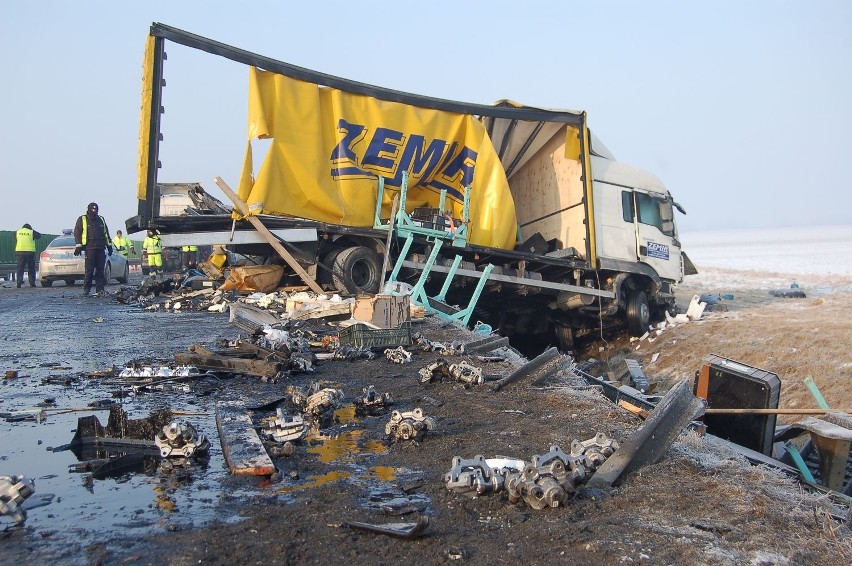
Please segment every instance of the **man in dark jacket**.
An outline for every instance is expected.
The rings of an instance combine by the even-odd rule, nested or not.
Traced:
[[[85,249],[85,277],[83,287],[83,296],[89,296],[93,280],[96,287],[96,296],[105,296],[105,273],[106,253],[112,254],[112,246],[108,228],[104,218],[98,214],[99,209],[97,204],[93,202],[88,205],[86,214],[79,217],[76,223],[74,231],[76,245],[74,255],[79,256]]]
[[[29,223],[25,223],[16,233],[16,243],[17,279],[17,287],[19,288],[23,285],[25,269],[27,272],[30,286],[35,288],[35,257],[36,247],[35,240],[40,239],[41,235],[38,231],[33,230]]]

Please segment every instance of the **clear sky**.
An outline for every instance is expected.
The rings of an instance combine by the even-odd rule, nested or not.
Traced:
[[[113,232],[138,210],[135,192],[142,56],[150,24],[156,21],[273,58],[342,77],[419,94],[487,104],[506,97],[533,106],[587,110],[591,128],[619,160],[657,174],[689,214],[678,219],[682,232],[727,228],[852,224],[852,187],[848,172],[852,159],[852,7],[850,0],[688,2],[647,0],[642,2],[506,1],[354,2],[112,1],[5,0],[0,21],[0,178],[3,198],[0,229],[17,229],[24,222],[52,234],[72,225],[90,201],[97,201]],[[226,201],[211,180],[218,175],[236,187],[246,138],[247,71],[245,66],[168,42],[165,78],[161,182],[200,181],[210,193]]]

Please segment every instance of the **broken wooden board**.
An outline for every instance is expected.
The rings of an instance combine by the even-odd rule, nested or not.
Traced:
[[[264,447],[242,402],[218,402],[216,406],[215,417],[225,460],[231,473],[237,475],[272,475],[275,471],[275,467]]]
[[[175,355],[175,363],[183,365],[190,365],[206,370],[219,371],[252,375],[269,378],[273,377],[283,369],[283,364],[272,361],[256,359],[244,359],[219,355],[199,345],[192,345],[189,352],[180,352]]]

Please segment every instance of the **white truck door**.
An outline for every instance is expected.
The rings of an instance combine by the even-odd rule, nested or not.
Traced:
[[[680,281],[682,277],[681,254],[680,244],[677,237],[671,198],[661,194],[632,190],[636,237],[637,260],[652,267],[662,279]]]

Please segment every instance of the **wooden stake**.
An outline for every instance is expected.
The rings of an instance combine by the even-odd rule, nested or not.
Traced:
[[[301,278],[311,289],[318,294],[324,294],[323,290],[316,282],[301,266],[296,260],[281,244],[278,240],[258,218],[254,216],[245,216],[245,217],[285,261]],[[229,186],[225,182],[221,177],[217,177],[213,180],[219,187],[232,201],[241,214],[247,215],[248,210],[247,206]]]

